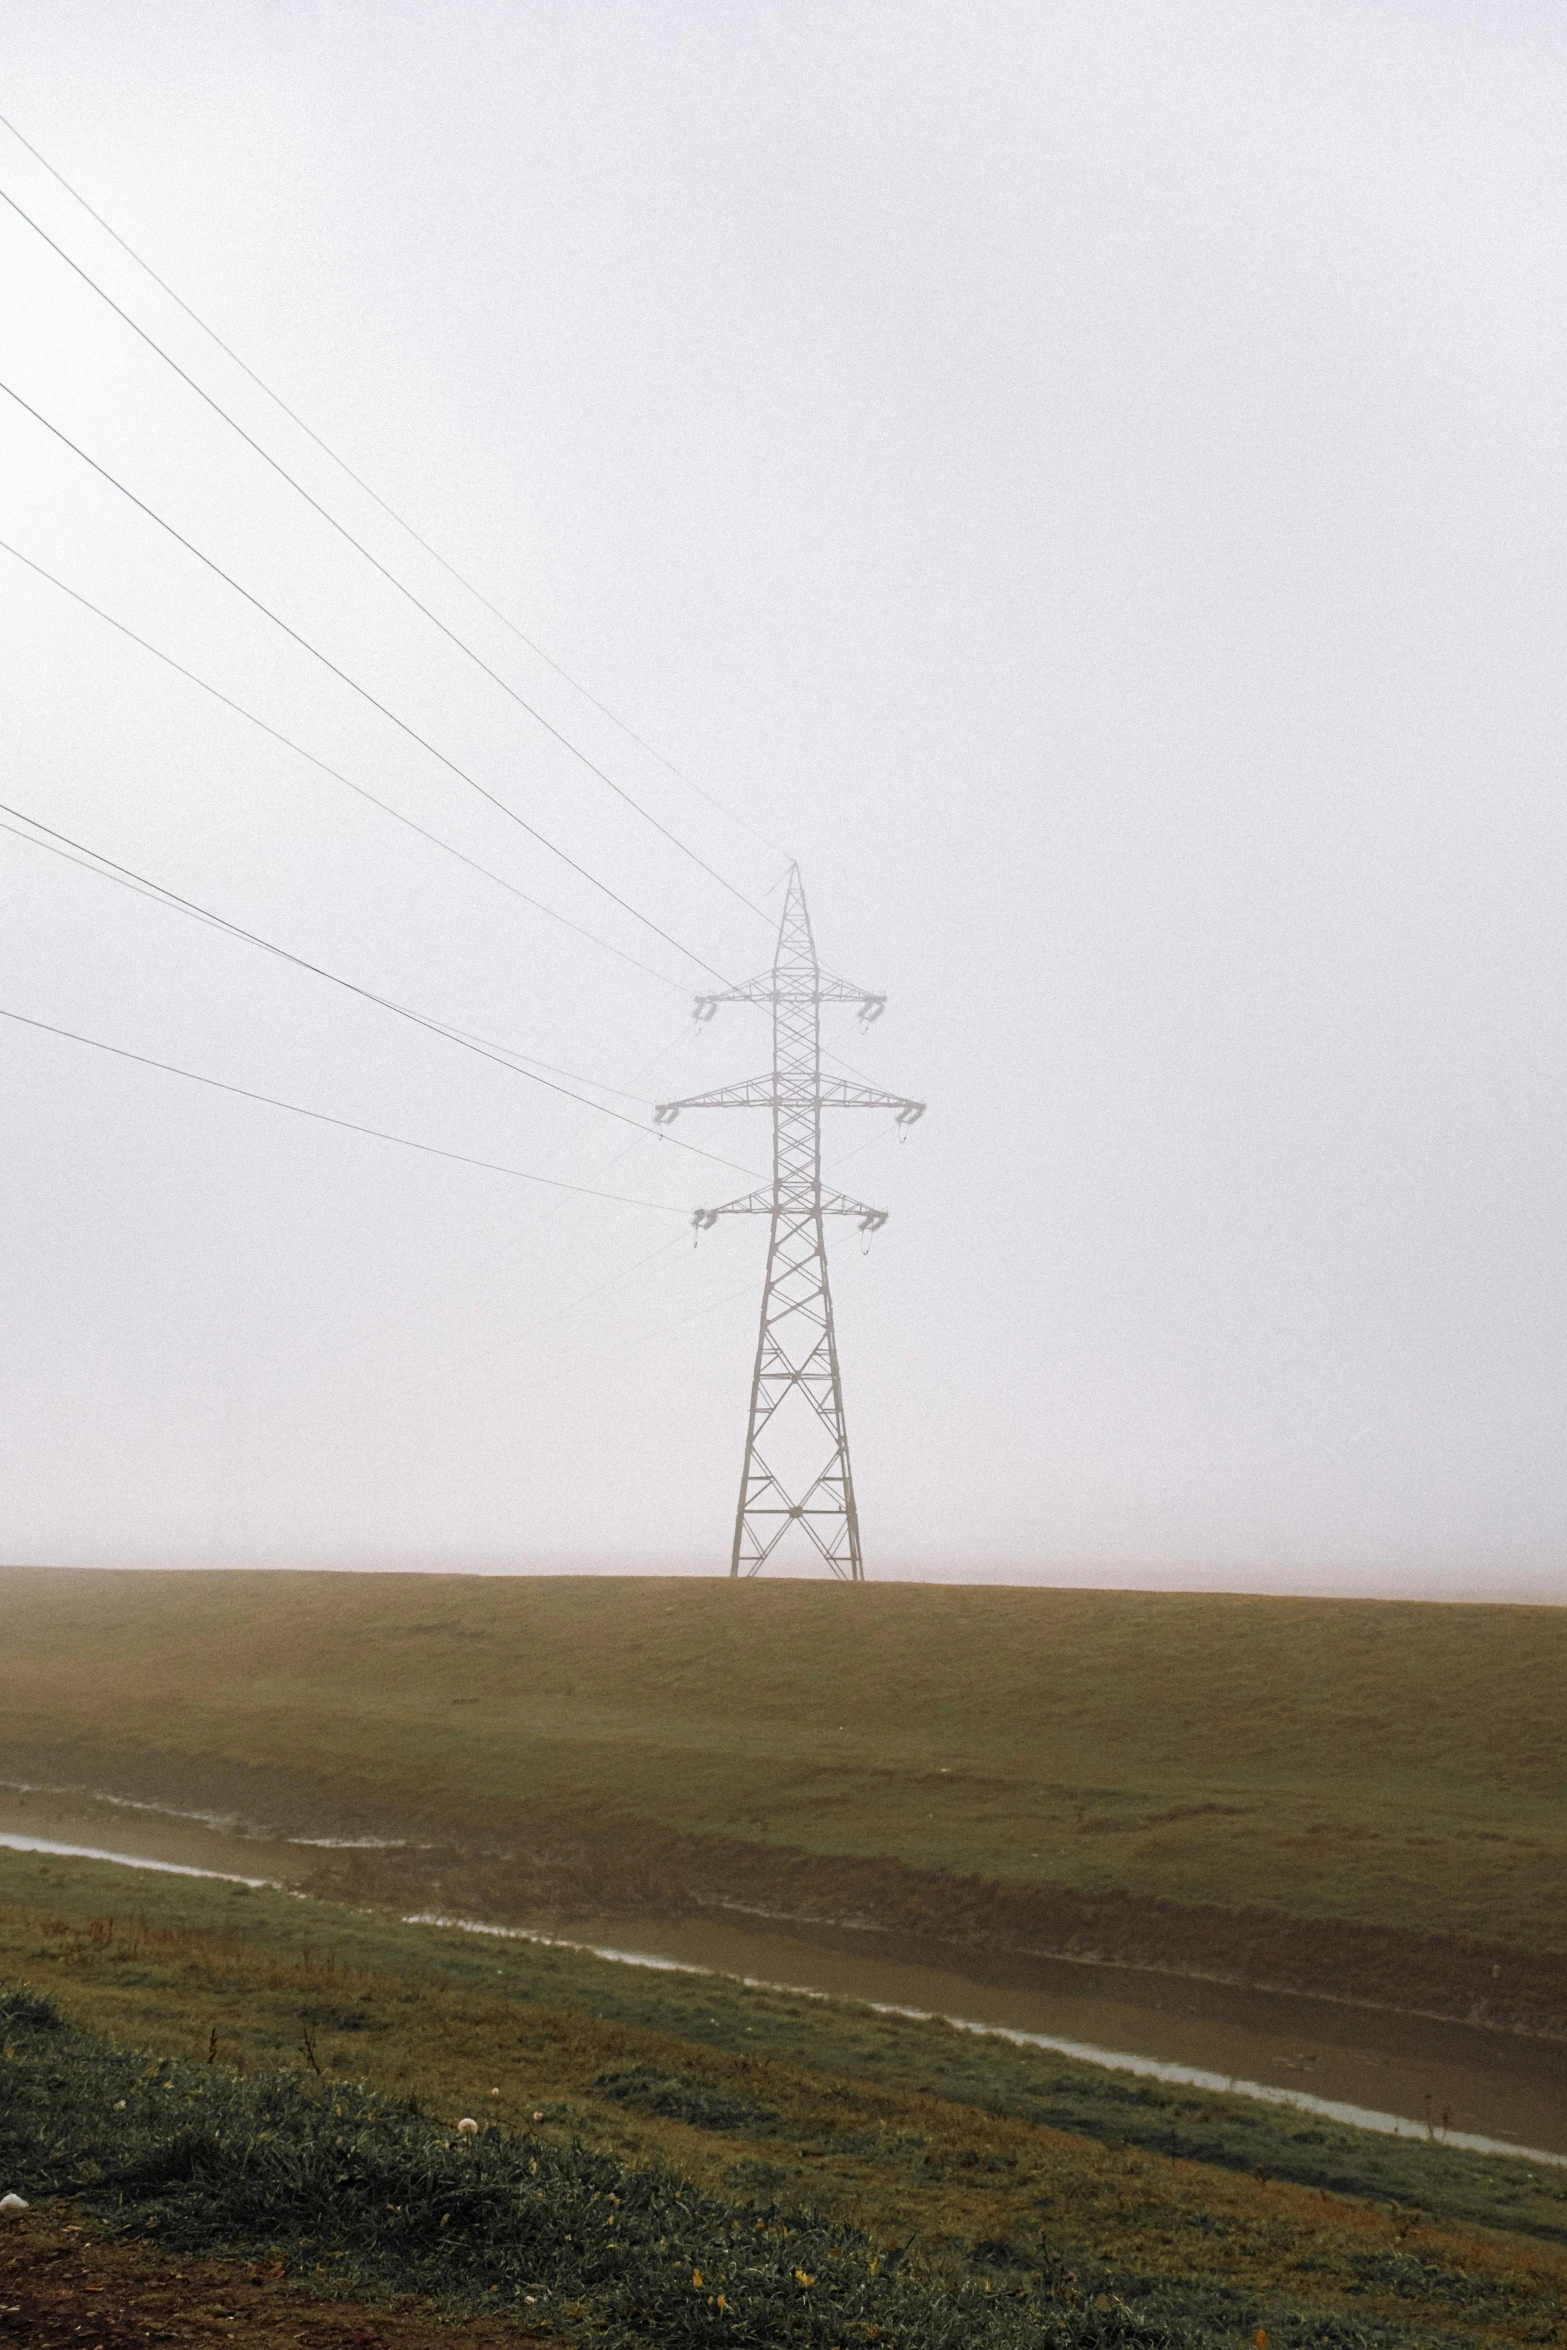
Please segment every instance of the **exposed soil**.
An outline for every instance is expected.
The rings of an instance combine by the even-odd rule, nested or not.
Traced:
[[[562,2350],[562,2339],[500,2320],[446,2316],[415,2300],[375,2306],[310,2298],[267,2266],[214,2260],[176,2261],[144,2244],[106,2239],[90,2223],[63,2217],[56,2211],[0,2221],[0,2342],[38,2350],[153,2350],[153,2346],[232,2344],[255,2350],[452,2350],[459,2341],[469,2350]]]

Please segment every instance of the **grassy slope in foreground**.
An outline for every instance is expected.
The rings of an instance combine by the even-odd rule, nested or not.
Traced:
[[[532,1800],[642,1816],[664,1827],[834,1855],[891,1855],[913,1866],[1025,1885],[1063,1885],[1493,1939],[1527,1950],[1567,1952],[1567,1609],[763,1581],[3,1570],[0,1732],[9,1760],[71,1747],[100,1760],[109,1779],[153,1754],[188,1764],[202,1786],[225,1764],[312,1774],[350,1804],[370,1798],[460,1828]]]
[[[29,2195],[74,2190],[186,2244],[271,2243],[307,2279],[323,2257],[340,2283],[574,2291],[601,2317],[635,2268],[661,2344],[715,2321],[686,2283],[763,2213],[794,2228],[781,2277],[756,2276],[713,2339],[771,2340],[795,2267],[832,2270],[855,2236],[865,2257],[903,2245],[913,2296],[896,2310],[893,2338],[910,2343],[991,2336],[986,2293],[1023,2289],[1029,2342],[1139,2339],[1097,2296],[1119,2294],[1186,2344],[1335,2344],[1338,2350],[1560,2340],[1567,2325],[1567,2180],[1561,2172],[1368,2136],[1218,2098],[1122,2082],[1053,2056],[893,2017],[382,1920],[201,1881],[137,1878],[124,1869],[0,1854],[0,1971],[54,1995],[69,2018],[147,2056],[118,2067],[83,2045],[19,2047],[21,2069],[0,2068],[0,2169]],[[484,2194],[471,2206],[450,2124],[465,2110],[518,2135],[486,2168],[486,2195],[528,2192],[534,2158],[561,2191],[553,2238],[529,2241],[530,2282],[508,2223],[496,2237]],[[656,2178],[634,2201],[667,2214],[651,2229],[611,2230],[627,2259],[584,2266],[581,2189],[634,2199],[619,2176],[648,2166],[686,2181],[684,2218]],[[413,2094],[431,2122],[365,2133],[335,2084],[349,2075],[371,2083],[375,2110]],[[213,2133],[250,2150],[235,2176]],[[857,2337],[829,2325],[821,2350]]]

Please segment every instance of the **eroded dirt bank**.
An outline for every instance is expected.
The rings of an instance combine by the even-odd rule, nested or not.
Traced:
[[[683,1838],[646,1823],[535,1811],[518,1816],[505,1843],[403,1850],[322,1850],[308,1869],[308,1889],[340,1898],[430,1906],[502,1922],[615,1914],[682,1915],[705,1910],[744,1912],[797,1927],[824,1926],[898,1938],[970,1971],[1026,1959],[1051,1959],[1300,1995],[1567,2041],[1567,1955],[1528,1953],[1482,1942],[1421,1936],[1347,1921],[1294,1919],[1258,1910],[1187,1906],[1138,1895],[1010,1886],[910,1867],[894,1858],[829,1857],[717,1838]]]
[[[57,1754],[31,1762],[32,1786],[0,1788],[0,1834],[276,1882],[328,1900],[546,1932],[682,1964],[963,2017],[996,2029],[1022,2030],[1516,2142],[1567,2152],[1567,2041],[1562,1962],[1455,1942],[1400,1949],[1390,1934],[1127,1900],[1098,1902],[910,1870],[895,1861],[840,1861],[735,1842],[673,1837],[633,1821],[532,1806],[474,1820],[462,1844],[445,1821],[420,1820],[364,1800],[350,1812],[314,1783],[246,1772],[172,1788],[143,1766],[111,1797],[65,1789],[65,1772],[86,1760]]]
[[[885,1938],[979,1979],[1026,1961],[1053,1960],[1312,1998],[1567,2043],[1567,1952],[1529,1951],[1468,1937],[1424,1935],[1355,1921],[1193,1905],[1143,1895],[1012,1884],[909,1866],[893,1856],[831,1856],[733,1838],[689,1836],[602,1806],[485,1803],[435,1816],[296,1774],[141,1754],[131,1763],[69,1749],[0,1752],[0,1827],[71,1817],[71,1841],[280,1880],[320,1896],[522,1925],[602,1918],[677,1918],[710,1911],[753,1915],[800,1932],[826,1928]]]

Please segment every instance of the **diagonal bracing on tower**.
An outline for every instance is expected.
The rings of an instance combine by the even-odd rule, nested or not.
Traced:
[[[832,1572],[845,1580],[864,1580],[826,1253],[824,1217],[853,1216],[867,1233],[886,1223],[886,1212],[822,1187],[822,1112],[827,1109],[884,1109],[906,1127],[923,1115],[925,1104],[821,1072],[820,1016],[822,1004],[857,1004],[865,1022],[880,1016],[886,998],[830,975],[818,961],[798,866],[792,868],[772,969],[741,987],[696,998],[696,1016],[705,1021],[726,1001],[771,1007],[773,1027],[772,1073],[657,1106],[654,1118],[666,1126],[684,1109],[769,1108],[773,1118],[772,1186],[714,1208],[698,1208],[692,1221],[703,1230],[730,1214],[768,1214],[770,1234],[743,1470],[731,1560],[731,1576],[754,1576],[795,1526],[801,1528]]]

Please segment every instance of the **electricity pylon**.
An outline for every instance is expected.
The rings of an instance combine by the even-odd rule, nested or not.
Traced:
[[[821,970],[797,866],[792,867],[772,970],[740,987],[696,999],[696,1018],[709,1021],[723,1002],[771,1006],[773,1027],[772,1073],[656,1107],[655,1120],[667,1126],[683,1109],[770,1108],[773,1116],[773,1179],[769,1188],[694,1214],[695,1227],[709,1230],[723,1215],[767,1213],[772,1221],[730,1572],[734,1577],[757,1575],[793,1525],[799,1525],[836,1576],[857,1582],[865,1576],[844,1412],[823,1222],[826,1215],[853,1216],[867,1233],[887,1222],[886,1211],[822,1188],[821,1120],[824,1109],[886,1109],[905,1127],[923,1115],[925,1105],[848,1079],[821,1074],[820,1009],[823,1004],[857,1004],[866,1024],[880,1016],[886,999]]]

